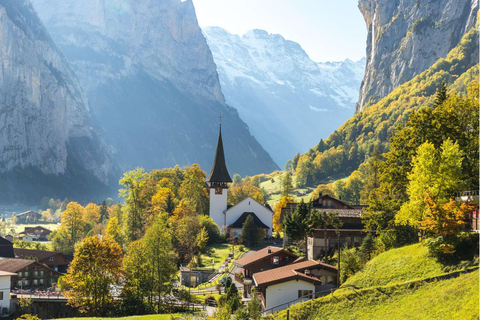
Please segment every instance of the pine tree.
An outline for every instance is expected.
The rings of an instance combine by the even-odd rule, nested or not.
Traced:
[[[445,101],[448,99],[446,82],[443,80],[440,87],[437,89],[434,100],[434,107],[436,107],[440,105]]]

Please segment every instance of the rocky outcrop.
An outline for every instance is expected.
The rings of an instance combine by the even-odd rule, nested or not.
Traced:
[[[466,32],[476,25],[478,10],[478,0],[360,0],[359,7],[365,19],[368,31],[367,44],[367,63],[365,75],[360,91],[356,112],[360,112],[367,105],[384,97],[394,89],[433,65],[437,60],[446,56],[451,49],[455,47]]]
[[[110,183],[109,178],[112,167],[109,149],[92,126],[87,98],[68,62],[58,50],[28,0],[15,1],[0,1],[0,178],[1,200],[38,200],[33,198],[40,196],[67,195],[76,197],[94,189],[98,191]]]
[[[116,150],[116,158],[125,170],[140,166],[150,169],[172,166],[178,164],[182,166],[198,163],[206,170],[210,169],[213,159],[220,113],[223,118],[223,130],[228,168],[234,172],[251,175],[278,169],[271,158],[250,134],[246,125],[240,119],[236,110],[226,105],[220,86],[216,69],[211,53],[198,25],[192,0],[138,0],[124,1],[102,0],[33,0],[34,5],[44,23],[71,63],[87,93],[92,111],[100,123],[108,142],[113,144]]]
[[[227,103],[235,107],[254,135],[272,156],[280,167],[297,152],[303,152],[323,138],[324,140],[332,132],[353,115],[359,89],[365,66],[364,58],[357,62],[352,61],[317,63],[311,60],[298,43],[284,39],[281,35],[269,33],[263,30],[253,30],[242,36],[234,35],[219,27],[202,28],[213,54],[214,60],[217,65],[221,84]]]

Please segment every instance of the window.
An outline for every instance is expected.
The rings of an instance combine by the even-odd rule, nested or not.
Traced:
[[[17,287],[21,287],[22,286],[22,282],[23,281],[19,280],[17,282]]]
[[[0,300],[4,300],[4,292],[2,291],[0,291]]]
[[[38,285],[38,281],[39,280],[35,279],[33,281],[34,286],[37,286]]]
[[[49,257],[49,261],[55,261],[55,257],[54,256],[50,256],[52,257]]]
[[[34,271],[34,276],[37,277],[38,275],[38,271]]]
[[[223,189],[221,188],[215,188],[215,194],[222,195],[223,191]]]
[[[280,256],[274,256],[273,259],[273,265],[278,265],[280,260],[279,257]]]
[[[39,284],[42,285],[44,284],[44,279],[39,279]]]
[[[28,271],[24,271],[26,272],[23,272],[23,276],[25,277],[29,276],[29,272]]]
[[[313,290],[298,290],[298,298],[304,298],[311,299],[313,295]]]

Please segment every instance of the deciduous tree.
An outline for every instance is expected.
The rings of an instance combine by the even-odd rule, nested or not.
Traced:
[[[84,239],[76,249],[73,260],[66,275],[62,277],[62,284],[66,290],[64,293],[68,300],[68,304],[79,309],[83,313],[91,315],[103,315],[107,310],[107,305],[112,302],[111,287],[119,283],[120,277],[122,270],[122,251],[120,246],[111,238],[107,236],[102,239],[98,236],[93,236]]]

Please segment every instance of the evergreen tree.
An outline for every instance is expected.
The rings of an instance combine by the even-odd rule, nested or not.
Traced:
[[[289,173],[288,171],[284,173],[282,180],[282,194],[281,192],[282,197],[290,197],[293,193],[293,187],[292,178],[290,172]]]
[[[248,216],[243,224],[242,229],[242,237],[246,243],[250,246],[255,245],[259,236],[259,229],[255,224],[252,216],[248,214]]]
[[[440,87],[437,89],[434,100],[434,107],[436,107],[440,105],[445,101],[448,99],[447,90],[447,86],[445,80],[443,80]]]
[[[365,262],[370,260],[371,258],[371,254],[373,253],[376,248],[375,239],[372,232],[367,232],[367,234],[365,238],[364,238],[360,247],[360,251],[362,254]]]

